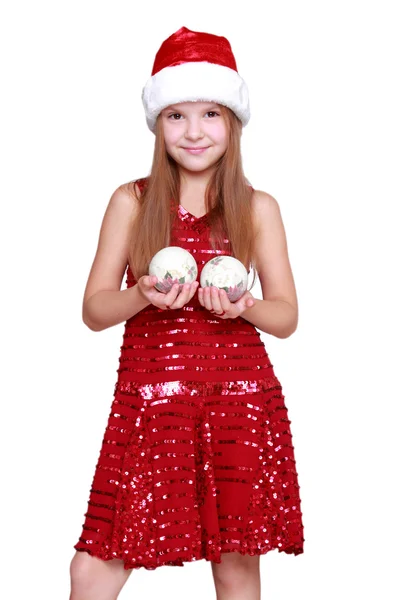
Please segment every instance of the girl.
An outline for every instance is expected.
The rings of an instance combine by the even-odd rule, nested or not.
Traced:
[[[297,555],[303,552],[303,530],[298,481],[288,415],[281,387],[257,329],[284,339],[296,331],[298,316],[297,299],[279,207],[274,197],[252,188],[243,175],[240,151],[240,133],[250,118],[247,86],[237,71],[235,59],[227,38],[182,28],[162,43],[142,95],[148,126],[155,135],[154,159],[150,175],[122,185],[113,193],[102,224],[97,251],[84,294],[83,321],[95,332],[126,321],[114,398],[91,490],[83,528],[71,566],[71,600],[115,600],[133,569],[175,565],[204,558],[210,561],[218,600],[260,599],[259,556],[273,549]],[[149,261],[159,249],[170,245],[185,248],[196,258],[199,279],[203,265],[216,255],[233,255],[254,272],[252,285],[237,302],[230,302],[224,290],[200,288],[197,281],[161,294],[154,286],[157,279],[148,275]],[[256,299],[251,292],[257,272],[261,283],[263,299]],[[119,290],[126,271],[127,289]]]

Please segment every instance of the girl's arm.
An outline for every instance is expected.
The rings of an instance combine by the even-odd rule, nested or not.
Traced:
[[[285,301],[277,299],[273,300],[262,300],[254,298],[254,306],[245,310],[240,316],[252,323],[259,329],[274,336],[282,339],[290,336],[296,330],[298,318],[296,309],[291,305]]]
[[[253,195],[254,221],[256,225],[255,249],[258,266],[258,274],[262,290],[263,300],[254,299],[254,305],[242,312],[241,316],[263,331],[279,338],[289,337],[296,330],[298,322],[298,303],[294,280],[288,254],[286,235],[278,203],[274,197],[262,191],[255,190]]]
[[[84,322],[92,331],[100,331],[125,321],[150,304],[146,298],[140,292],[137,285],[124,290],[120,289],[122,281],[127,265],[131,226],[138,207],[138,202],[127,189],[127,183],[117,188],[111,197],[103,219],[96,253],[87,282],[83,299],[82,316]]]

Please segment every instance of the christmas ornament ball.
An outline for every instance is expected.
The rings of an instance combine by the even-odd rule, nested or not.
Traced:
[[[237,259],[231,256],[219,256],[209,260],[204,266],[200,278],[200,283],[201,287],[214,286],[225,290],[230,301],[235,302],[244,294],[247,289],[248,279],[248,274],[244,265]]]
[[[179,292],[185,283],[191,283],[196,280],[198,272],[196,261],[192,255],[186,250],[177,246],[170,246],[162,249],[154,255],[149,265],[149,275],[153,276],[157,276],[158,280],[154,287],[159,291],[167,294],[175,283],[180,284]]]

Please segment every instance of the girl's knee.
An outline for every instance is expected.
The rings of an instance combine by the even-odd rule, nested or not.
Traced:
[[[215,582],[225,587],[240,588],[251,578],[259,575],[259,565],[260,557],[257,555],[253,556],[247,555],[242,555],[237,552],[231,552],[227,553],[223,553],[221,557],[222,563],[216,563],[212,562],[212,571]]]
[[[77,551],[70,564],[71,588],[71,600],[78,600],[81,598],[96,598],[96,600],[115,598],[122,588],[130,573],[130,570],[124,570],[122,561],[117,560],[105,561],[90,555],[89,553]]]
[[[72,590],[78,590],[88,588],[96,575],[98,567],[95,563],[95,559],[86,552],[78,552],[78,550],[70,562],[70,573]]]

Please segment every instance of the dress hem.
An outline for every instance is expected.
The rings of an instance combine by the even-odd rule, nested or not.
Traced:
[[[177,559],[170,561],[160,561],[156,564],[149,565],[148,563],[136,563],[133,565],[129,562],[124,560],[121,556],[110,556],[98,551],[97,552],[81,546],[78,544],[73,547],[79,552],[85,552],[94,557],[107,562],[114,559],[123,561],[124,565],[124,570],[129,570],[143,568],[147,570],[154,570],[163,566],[178,566],[183,567],[186,563],[204,560],[218,564],[222,562],[220,554],[236,552],[243,556],[247,555],[254,556],[262,556],[277,549],[279,553],[290,554],[296,556],[303,554],[304,552],[303,548],[295,546],[285,547],[287,548],[272,547],[251,551],[238,548],[229,548],[220,550],[219,555],[213,556],[207,553],[186,555],[186,557]]]

